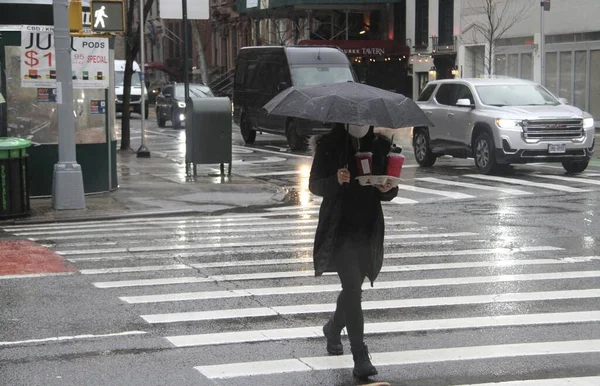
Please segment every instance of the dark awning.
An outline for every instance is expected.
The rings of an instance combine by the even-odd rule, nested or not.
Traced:
[[[407,46],[397,41],[389,40],[302,40],[297,44],[307,46],[333,46],[342,49],[346,55],[353,57],[367,57],[388,56],[392,57],[405,56],[410,56],[410,48]]]

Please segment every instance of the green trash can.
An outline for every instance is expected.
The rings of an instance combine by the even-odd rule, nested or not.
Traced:
[[[19,138],[7,137],[0,137],[0,219],[5,219],[30,215],[30,199],[28,175],[28,157],[27,150],[31,145],[31,141]]]

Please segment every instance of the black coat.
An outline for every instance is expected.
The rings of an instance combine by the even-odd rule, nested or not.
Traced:
[[[366,269],[365,274],[373,284],[381,269],[383,261],[384,221],[380,200],[390,201],[397,196],[398,188],[394,188],[385,193],[379,192],[375,187],[354,185],[351,189],[345,183],[343,187],[337,181],[337,171],[348,162],[348,147],[349,136],[344,128],[337,126],[329,133],[319,138],[313,138],[313,147],[314,157],[309,180],[309,190],[314,194],[323,198],[319,214],[319,221],[315,237],[313,254],[315,275],[319,276],[326,272],[336,272],[335,255],[336,237],[341,236],[338,232],[342,218],[342,208],[348,193],[355,189],[370,189],[366,197],[373,202],[365,203],[364,207],[375,207],[375,214],[362,212],[360,207],[356,209],[359,216],[363,214],[367,217],[374,218],[373,227],[365,237],[369,244]],[[385,159],[392,145],[388,140],[373,134],[372,128],[367,135],[361,139],[361,151],[373,151],[373,163],[374,174],[386,174],[376,172],[384,170],[384,165],[376,165],[378,160]],[[357,175],[352,175],[351,184],[359,184],[354,178]],[[357,168],[350,167],[351,172]]]

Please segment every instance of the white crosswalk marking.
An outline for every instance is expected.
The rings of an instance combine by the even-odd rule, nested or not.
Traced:
[[[314,278],[312,251],[319,207],[276,207],[260,213],[213,216],[191,216],[20,226],[3,229],[8,232],[42,240],[77,266],[79,275],[85,275],[95,290],[124,306],[127,315],[137,315],[133,323],[144,323],[147,337],[162,337],[165,349],[188,351],[195,358],[184,362],[201,383],[209,380],[231,384],[281,384],[282,374],[291,385],[305,384],[307,375],[335,374],[337,369],[350,369],[353,363],[350,355],[326,356],[322,325],[335,307],[335,297],[341,287],[335,273],[327,272],[321,277]],[[460,375],[446,382],[460,383],[496,381],[508,385],[596,384],[599,378],[589,371],[578,378],[571,373],[546,373],[538,362],[555,363],[560,360],[592,361],[600,354],[600,307],[600,257],[590,249],[561,245],[562,240],[530,239],[520,246],[514,239],[489,241],[487,229],[462,226],[444,228],[432,221],[390,216],[397,204],[419,204],[422,196],[435,195],[420,186],[402,190],[409,196],[387,205],[384,265],[373,287],[365,282],[362,307],[365,312],[365,333],[373,361],[382,374],[401,374],[408,369],[426,374],[434,363],[449,367]],[[486,185],[424,176],[419,184],[445,185],[468,193],[436,191],[444,200],[476,197],[474,191],[529,197],[543,189],[566,191],[567,185],[535,183],[531,185],[484,178]],[[498,360],[517,365],[531,357],[530,373],[500,376],[493,369]],[[460,372],[458,362],[483,364],[481,375],[471,378]],[[527,191],[499,186],[495,183],[529,186]],[[345,330],[342,337],[347,353],[349,348]],[[578,181],[557,179],[569,185]]]
[[[445,185],[455,186],[468,188],[473,189],[485,190],[492,191],[499,191],[507,194],[516,195],[529,195],[533,194],[533,193],[516,189],[500,188],[492,186],[482,185],[470,183],[455,181],[441,179],[437,178],[429,177],[425,177],[421,178],[416,178],[416,180],[421,181],[428,182]]]
[[[441,196],[453,199],[461,199],[474,198],[474,196],[463,193],[438,190],[431,189],[419,187],[408,185],[401,184],[397,186],[401,190],[403,190],[420,193],[424,193]]]
[[[584,178],[570,177],[555,175],[537,174],[534,176],[542,178],[558,180],[562,181],[579,183],[584,184],[596,185],[600,185],[600,180],[596,180]]]
[[[465,175],[465,177],[489,181],[501,182],[510,184],[527,186],[565,192],[573,193],[577,193],[588,192],[588,190],[573,187],[562,185],[546,183],[540,183],[532,181],[522,179],[501,177],[499,176],[481,175]]]

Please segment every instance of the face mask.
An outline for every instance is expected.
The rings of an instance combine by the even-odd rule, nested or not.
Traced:
[[[357,138],[361,138],[365,136],[368,132],[369,130],[369,126],[351,125],[349,125],[348,128],[349,134]]]

